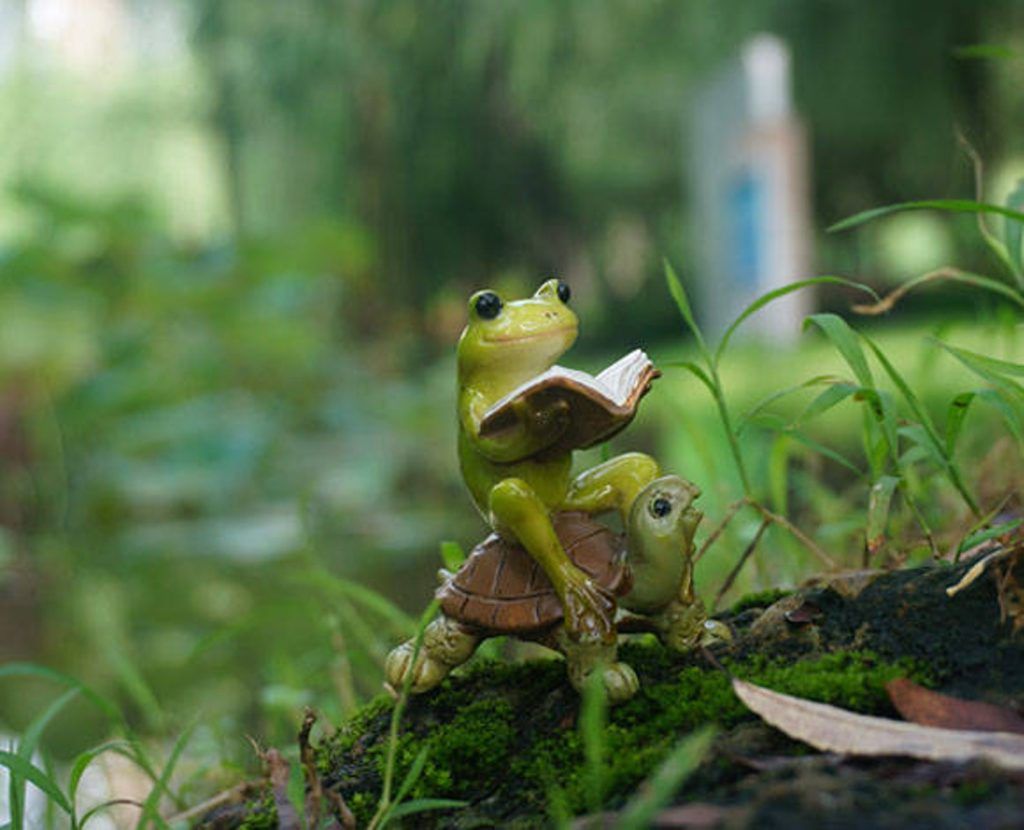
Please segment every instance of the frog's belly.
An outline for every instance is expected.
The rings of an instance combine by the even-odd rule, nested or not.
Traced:
[[[504,464],[491,462],[475,451],[460,434],[459,447],[459,456],[462,475],[477,507],[486,518],[488,511],[489,493],[493,486],[504,479],[519,478],[528,483],[543,503],[551,510],[560,506],[564,500],[568,491],[572,461],[570,452],[543,460],[530,459]]]

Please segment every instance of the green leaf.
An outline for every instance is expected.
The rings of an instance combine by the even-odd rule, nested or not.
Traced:
[[[1024,250],[1022,250],[1022,234],[1024,227],[1020,221],[1014,221],[1007,218],[1004,223],[1004,241],[1010,262],[1016,276],[1020,279],[1024,274]],[[1024,179],[1020,179],[1007,199],[1007,207],[1014,210],[1019,211],[1024,207]]]
[[[677,361],[664,364],[668,368],[682,368],[687,370],[701,381],[712,395],[717,398],[717,389],[713,381],[703,369],[696,363],[689,361]]]
[[[1007,47],[997,44],[972,44],[954,48],[953,53],[955,58],[967,60],[975,59],[988,60],[1005,60],[1019,57],[1018,53]]]
[[[834,314],[828,313],[822,313],[809,316],[804,323],[805,330],[810,324],[818,326],[841,354],[862,386],[870,389],[874,389],[874,381],[865,356],[855,333],[843,319]]]
[[[710,364],[710,354],[702,333],[696,321],[687,295],[683,286],[670,262],[665,258],[664,263],[664,271],[668,289],[678,308],[687,326],[696,339],[700,352]]]
[[[16,775],[34,785],[45,794],[68,815],[72,815],[72,808],[66,797],[54,780],[44,772],[25,759],[12,752],[0,750],[0,765],[7,767],[12,775]]]
[[[43,733],[55,716],[73,699],[78,696],[80,690],[72,687],[54,701],[36,718],[27,727],[18,743],[16,751],[17,755],[26,761],[30,762],[38,746]],[[20,826],[23,821],[26,789],[26,780],[12,769],[9,784],[9,799],[12,822],[15,826]]]
[[[803,280],[791,283],[761,295],[745,308],[730,325],[725,332],[714,354],[714,362],[716,366],[736,329],[749,317],[773,301],[801,289],[818,284],[839,284],[862,291],[870,295],[877,301],[879,296],[868,286],[841,277],[828,275]]]
[[[107,751],[126,750],[131,746],[127,742],[120,740],[114,740],[105,742],[81,753],[75,757],[72,767],[68,792],[71,802],[75,800],[81,779],[85,771],[95,758]],[[132,758],[132,753],[125,751],[120,752],[127,757]]]
[[[653,774],[638,790],[619,815],[616,827],[620,830],[641,830],[650,826],[656,813],[669,802],[680,786],[698,767],[710,748],[715,733],[711,727],[705,727],[683,739],[672,749]]]
[[[409,801],[395,807],[388,816],[391,821],[402,817],[432,810],[457,809],[468,806],[469,802],[451,799],[433,798],[423,798]]]
[[[802,431],[791,426],[786,428],[785,433],[810,449],[834,461],[859,476],[863,476],[864,472],[852,461],[844,455],[812,438]]]
[[[466,555],[459,543],[452,541],[442,541],[440,544],[440,553],[445,568],[449,571],[453,573],[459,570],[466,559]]]
[[[881,548],[884,543],[891,501],[896,488],[901,480],[896,476],[883,475],[872,486],[870,490],[866,529],[866,542],[869,552],[873,555]]]
[[[325,569],[311,567],[295,574],[294,579],[300,584],[352,602],[383,620],[397,636],[408,637],[415,629],[415,620],[383,595],[358,583],[335,576]]]
[[[998,411],[1020,447],[1024,450],[1024,422],[1021,417],[1022,406],[1008,399],[1001,389],[983,389],[976,393],[978,399],[984,402]]]
[[[382,823],[386,826],[388,819],[393,816],[395,808],[403,802],[418,780],[425,766],[429,753],[429,745],[421,748],[414,760],[397,791],[392,807],[386,814]]]
[[[837,232],[861,225],[884,216],[906,211],[931,209],[953,213],[996,214],[1012,219],[1018,222],[1024,222],[1024,212],[998,205],[970,200],[938,199],[905,202],[866,210],[838,222],[828,228],[828,232]]]
[[[803,423],[829,410],[847,398],[861,391],[862,387],[844,381],[840,381],[825,389],[812,401],[796,419],[795,424]]]
[[[964,392],[955,396],[951,402],[947,414],[945,443],[947,456],[952,457],[965,419],[975,396],[975,392]]]
[[[76,689],[114,723],[122,726],[124,721],[119,709],[115,704],[76,679],[59,671],[40,665],[22,662],[11,662],[0,666],[0,678],[25,676],[40,677]]]
[[[738,435],[744,430],[748,423],[753,421],[773,403],[795,393],[817,385],[839,383],[839,379],[833,375],[819,375],[801,383],[793,385],[772,393],[759,401],[745,414],[741,417],[737,425],[736,431]]]
[[[958,547],[958,553],[961,553],[971,548],[984,542],[1011,532],[1024,524],[1024,520],[1019,519],[987,528],[971,534],[964,539]]]
[[[166,763],[144,803],[138,827],[142,830],[151,819],[158,827],[165,824],[158,812],[160,800],[165,794],[176,800],[170,788],[170,780],[181,756],[190,739],[195,727],[191,725],[183,731],[176,740]]]
[[[932,338],[937,344],[955,357],[969,369],[985,379],[995,383],[1010,383],[1024,395],[1024,388],[1010,378],[1015,377],[1024,377],[1024,365],[994,358],[948,344]]]

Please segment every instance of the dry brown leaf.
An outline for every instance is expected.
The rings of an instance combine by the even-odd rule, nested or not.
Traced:
[[[731,684],[738,697],[767,723],[791,737],[809,744],[818,750],[865,756],[905,756],[928,760],[955,761],[986,760],[1010,770],[1024,770],[1024,736],[1009,733],[951,730],[857,714],[832,706],[786,695],[734,678]]]
[[[910,680],[902,678],[888,682],[885,687],[891,701],[896,709],[905,720],[921,725],[960,730],[970,730],[1024,734],[1024,717],[1009,707],[984,702],[961,699],[926,689]]]

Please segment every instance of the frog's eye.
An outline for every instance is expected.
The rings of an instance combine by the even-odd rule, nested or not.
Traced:
[[[564,304],[568,304],[571,297],[571,290],[568,284],[562,281],[558,281],[557,292],[559,298]]]
[[[649,508],[652,515],[656,518],[662,518],[670,513],[672,509],[672,504],[670,500],[664,497],[658,497],[651,502]]]
[[[474,308],[478,317],[487,320],[493,319],[498,316],[502,309],[502,302],[498,295],[489,291],[485,291],[478,295],[474,303]]]

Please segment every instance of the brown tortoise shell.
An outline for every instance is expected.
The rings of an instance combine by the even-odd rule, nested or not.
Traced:
[[[492,534],[474,548],[459,571],[449,577],[436,593],[444,614],[458,621],[490,632],[523,635],[539,632],[560,621],[563,616],[562,606],[551,583],[536,561],[521,546],[503,540],[496,534]],[[632,581],[626,562],[626,543],[623,535],[615,533],[583,512],[571,511],[552,516],[553,526],[570,559],[610,596],[620,596],[628,592]]]

